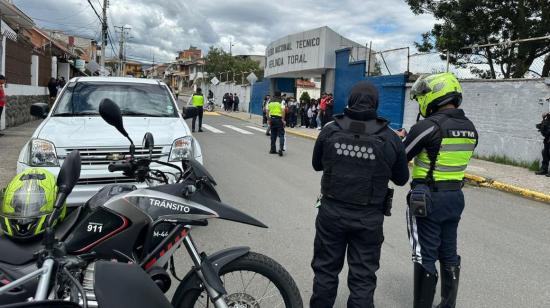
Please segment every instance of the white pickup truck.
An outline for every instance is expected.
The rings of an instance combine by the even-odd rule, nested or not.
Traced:
[[[109,163],[125,159],[129,152],[129,141],[103,120],[98,113],[99,103],[105,98],[111,99],[120,107],[123,117],[124,125],[133,140],[141,140],[146,132],[152,133],[155,139],[153,158],[162,161],[178,162],[187,155],[191,155],[202,164],[202,154],[200,145],[193,137],[187,125],[179,111],[175,100],[166,84],[160,81],[148,79],[109,77],[81,77],[71,79],[62,90],[50,111],[42,104],[30,109],[33,115],[45,118],[21,151],[17,164],[18,173],[28,168],[37,167],[46,168],[57,176],[59,168],[67,154],[76,149],[80,151],[82,162],[82,169],[80,179],[67,201],[68,205],[78,205],[84,203],[104,185],[118,183],[129,183],[143,188],[146,184],[136,183],[135,179],[126,177],[120,172],[108,172]],[[136,157],[149,156],[149,151],[136,143]],[[171,168],[156,164],[154,168],[173,173]]]

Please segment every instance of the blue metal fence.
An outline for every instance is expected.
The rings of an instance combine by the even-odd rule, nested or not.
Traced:
[[[257,82],[253,85],[251,90],[250,107],[250,113],[261,115],[262,113],[262,108],[263,98],[270,93],[270,89],[271,79],[264,79],[263,81]]]
[[[404,112],[406,77],[404,74],[383,76],[377,76],[365,77],[366,61],[349,62],[350,49],[343,49],[336,51],[335,84],[334,91],[335,103],[334,112],[338,113],[342,112],[347,103],[350,90],[356,83],[363,80],[367,80],[373,83],[378,89],[380,102],[378,111],[379,115],[389,120],[392,128],[398,128],[402,127]]]

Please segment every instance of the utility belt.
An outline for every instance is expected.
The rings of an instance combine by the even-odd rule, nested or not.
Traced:
[[[388,187],[387,190],[386,195],[384,199],[380,205],[380,203],[376,204],[370,204],[366,206],[364,205],[354,205],[346,206],[350,208],[356,209],[364,207],[379,207],[382,209],[385,216],[391,216],[392,205],[393,203],[394,189]],[[342,203],[342,201],[329,197],[325,195],[320,195],[317,201],[318,203],[321,199],[325,199],[338,203]],[[350,203],[345,203],[348,204]]]
[[[270,116],[271,119],[280,119],[283,117],[279,116]]]
[[[432,196],[432,192],[456,191],[461,189],[463,186],[463,181],[448,181],[430,182],[423,180],[414,180],[411,184],[411,191],[409,192],[408,199],[409,212],[416,217],[426,217],[428,214],[428,209],[433,206]]]
[[[464,185],[464,181],[437,181],[433,183],[429,183],[426,181],[422,179],[414,179],[411,183],[411,189],[414,189],[416,185],[422,184],[427,185],[430,189],[431,191],[435,192],[450,191],[454,191],[462,189]]]

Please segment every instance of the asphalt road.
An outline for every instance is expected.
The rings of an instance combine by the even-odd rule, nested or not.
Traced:
[[[248,213],[269,225],[270,229],[262,229],[226,221],[212,221],[208,227],[198,227],[193,232],[197,245],[208,253],[227,247],[245,245],[278,261],[292,274],[300,289],[306,306],[311,294],[312,272],[310,267],[316,210],[313,205],[319,192],[320,174],[313,171],[310,163],[313,141],[287,135],[288,150],[284,158],[268,154],[268,139],[259,128],[253,129],[251,124],[221,116],[205,116],[205,122],[211,130],[196,134],[203,148],[205,164],[219,183],[217,188],[223,200]],[[465,192],[467,204],[459,230],[459,249],[463,262],[458,307],[550,307],[550,226],[550,206],[489,189],[466,187]],[[406,188],[398,188],[394,200],[394,215],[385,220],[385,238],[375,300],[377,307],[412,307],[412,268],[404,214]],[[38,122],[8,130],[5,137],[0,137],[0,186],[4,187],[15,172],[15,164],[20,147],[27,141]],[[341,282],[336,307],[344,307],[348,293],[346,285],[346,267],[341,274]],[[178,273],[182,276],[190,267],[185,249],[179,249],[177,257]]]
[[[196,244],[209,253],[229,246],[248,245],[255,251],[268,255],[283,265],[293,276],[299,287],[306,306],[311,294],[312,274],[310,263],[312,256],[316,210],[313,205],[319,192],[320,173],[314,172],[311,166],[311,156],[313,141],[287,135],[288,150],[284,158],[268,154],[268,139],[261,131],[250,128],[251,124],[221,116],[206,116],[204,122],[214,128],[195,135],[203,147],[205,164],[218,182],[218,190],[223,200],[248,213],[269,225],[270,229],[262,229],[226,221],[214,221],[206,228],[194,230]],[[467,204],[459,230],[459,251],[463,260],[459,296],[457,307],[550,307],[550,227],[550,206],[492,190],[468,186],[465,190]],[[394,200],[394,214],[384,222],[385,236],[375,298],[376,307],[412,307],[412,268],[404,214],[406,188],[398,188]],[[348,292],[346,283],[347,267],[340,274],[340,284],[336,307],[345,307]],[[181,265],[186,254],[182,249],[178,260]],[[245,130],[247,134],[233,128]]]

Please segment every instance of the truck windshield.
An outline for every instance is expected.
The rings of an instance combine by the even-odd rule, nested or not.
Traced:
[[[177,110],[166,87],[153,84],[121,83],[77,82],[73,87],[69,85],[63,93],[53,113],[53,116],[80,116],[99,115],[98,111],[100,102],[106,98],[113,100],[120,108],[123,116],[171,117],[177,117]]]

